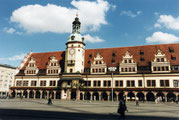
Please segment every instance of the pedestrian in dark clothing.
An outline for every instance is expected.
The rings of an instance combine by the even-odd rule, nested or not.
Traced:
[[[123,99],[119,101],[119,105],[117,113],[118,112],[119,113],[121,117],[125,117],[125,111],[127,111],[127,108],[124,100]]]
[[[48,99],[48,105],[51,105],[52,103],[52,96],[50,95]]]

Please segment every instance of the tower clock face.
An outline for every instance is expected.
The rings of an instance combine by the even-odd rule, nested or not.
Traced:
[[[75,51],[73,48],[69,50],[69,54],[72,55],[74,55]]]

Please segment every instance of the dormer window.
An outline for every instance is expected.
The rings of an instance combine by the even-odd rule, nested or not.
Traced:
[[[89,57],[92,58],[92,54],[90,54]]]
[[[56,75],[60,73],[61,72],[61,68],[58,62],[58,61],[55,56],[51,57],[50,58],[50,59],[47,65],[47,68],[46,73],[49,75]]]
[[[170,53],[174,53],[174,49],[171,47],[169,47],[169,51]]]
[[[106,73],[106,69],[107,69],[106,63],[104,63],[103,58],[98,52],[95,58],[94,56],[94,60],[91,64],[91,74],[105,74]]]
[[[157,52],[157,54],[155,54],[155,58],[154,59],[151,63],[151,67],[152,73],[157,73],[170,72],[170,61],[168,60],[167,59],[164,53],[161,53],[163,52],[159,49]]]
[[[140,55],[144,55],[144,51],[142,50],[140,50]]]
[[[26,75],[34,75],[38,73],[38,68],[37,68],[35,59],[32,57],[31,56],[29,63],[28,61],[28,65],[26,67],[25,71],[24,71]]]
[[[117,55],[114,53],[111,55],[114,57]]]
[[[133,59],[133,56],[131,55],[130,54],[127,50],[125,56],[123,56],[123,59],[121,63],[120,61],[119,68],[120,73],[124,74],[123,73],[125,74],[126,73],[136,73],[137,71],[137,65]]]
[[[160,60],[161,59],[157,58],[157,62],[160,62]]]

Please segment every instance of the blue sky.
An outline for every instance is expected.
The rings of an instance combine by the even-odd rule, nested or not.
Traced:
[[[14,0],[0,0],[0,64],[8,64],[14,66],[18,66],[22,60],[24,56],[32,50],[34,52],[65,51],[65,44],[71,32],[71,24],[78,12],[81,23],[81,34],[85,37],[86,43],[86,49],[132,46],[156,44],[179,43],[179,0],[84,0]]]

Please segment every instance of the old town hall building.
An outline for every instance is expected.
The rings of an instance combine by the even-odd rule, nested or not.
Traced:
[[[69,37],[67,42],[65,51],[39,53],[34,53],[30,52],[24,59],[19,68],[19,73],[15,77],[14,87],[11,87],[13,97],[23,96],[27,98],[42,99],[48,98],[51,95],[53,99],[57,99],[68,100],[72,99],[81,100],[112,100],[112,96],[117,102],[122,96],[126,96],[126,100],[132,100],[137,97],[141,100],[154,101],[155,98],[160,97],[162,101],[168,101],[175,100],[179,95],[179,44],[172,44],[150,45],[130,47],[109,48],[93,49],[85,49],[85,38],[80,35],[80,28],[81,24],[78,17],[76,17],[72,26],[72,33]]]

